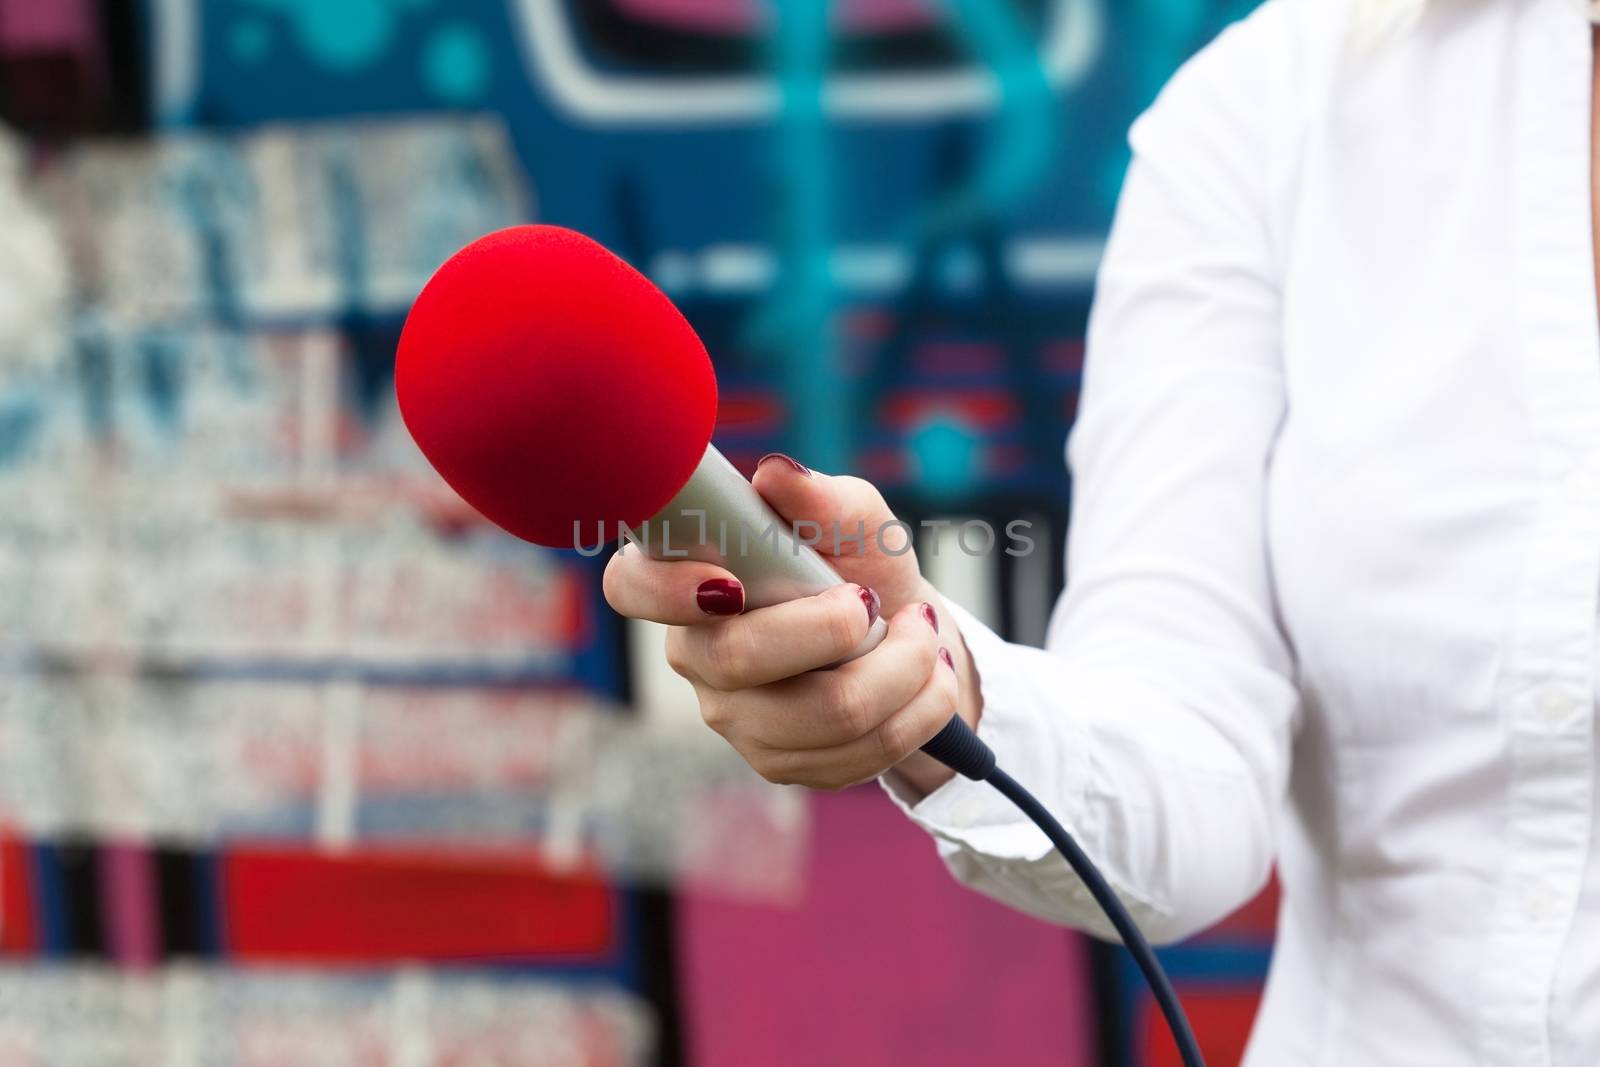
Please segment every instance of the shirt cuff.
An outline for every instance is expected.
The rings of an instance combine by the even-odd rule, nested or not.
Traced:
[[[1087,736],[1072,723],[1065,710],[1040,695],[1060,691],[1059,677],[1065,674],[1065,663],[1041,650],[1008,643],[964,609],[947,601],[946,606],[957,624],[978,674],[983,707],[976,733],[996,754],[998,765],[1042,801],[1070,832],[1081,816],[1089,768]],[[974,781],[958,774],[917,802],[886,775],[879,780],[891,800],[910,819],[940,841],[943,854],[962,849],[1000,859],[1037,860],[1053,851],[1045,835],[987,782]]]

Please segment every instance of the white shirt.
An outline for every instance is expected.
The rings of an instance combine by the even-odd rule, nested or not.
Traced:
[[[1600,341],[1590,229],[1590,25],[1576,0],[1432,0],[1417,23],[1374,43],[1348,31],[1351,0],[1271,0],[1185,66],[1131,133],[1135,153],[1098,283],[1081,414],[1067,449],[1076,485],[1066,591],[1043,651],[1006,644],[963,615],[986,701],[979,731],[1013,775],[1040,795],[1099,862],[1153,938],[1182,938],[1251,898],[1278,863],[1285,892],[1275,956],[1247,1062],[1252,1067],[1504,1064],[1590,1067],[1600,1061],[1600,864],[1596,845],[1594,698],[1600,581]],[[1029,912],[1104,933],[1107,924],[1043,838],[986,785],[956,779],[910,809],[964,883]]]

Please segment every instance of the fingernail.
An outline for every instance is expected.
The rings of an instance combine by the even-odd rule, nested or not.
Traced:
[[[876,621],[880,613],[881,605],[879,596],[872,588],[863,586],[859,588],[859,595],[867,611],[869,627]]]
[[[936,633],[939,631],[939,624],[936,612],[930,603],[923,603],[921,606],[921,613],[923,618]]]
[[[702,583],[698,586],[696,595],[699,608],[707,614],[719,616],[737,615],[743,610],[745,595],[742,585],[733,579],[713,578]]]
[[[952,656],[948,649],[944,647],[940,647],[938,651],[939,658],[943,661],[944,664],[954,670],[955,667]]]
[[[770,459],[778,459],[786,463],[796,472],[809,477],[813,473],[810,469],[791,457],[781,452],[773,452],[765,455],[758,460],[757,467],[761,466]]]

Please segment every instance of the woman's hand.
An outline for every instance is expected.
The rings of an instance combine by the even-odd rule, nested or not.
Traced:
[[[953,773],[917,750],[957,712],[975,727],[980,708],[976,678],[959,631],[936,591],[921,577],[906,527],[892,524],[893,516],[876,488],[861,479],[820,475],[782,455],[763,458],[753,478],[756,489],[788,523],[816,522],[824,532],[816,549],[828,557],[847,583],[808,598],[743,612],[743,588],[726,569],[696,560],[654,560],[631,546],[618,552],[607,567],[604,584],[607,600],[619,614],[668,624],[667,657],[674,670],[693,683],[704,719],[768,781],[839,790],[894,769],[903,787],[920,797],[936,788]],[[888,621],[888,634],[880,645],[862,657],[825,671],[858,645],[881,612]],[[844,532],[835,546],[833,531]]]

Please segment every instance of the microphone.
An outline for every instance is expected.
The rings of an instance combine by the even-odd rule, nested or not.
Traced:
[[[710,441],[718,403],[713,366],[699,337],[666,295],[623,260],[582,234],[556,226],[528,224],[493,232],[464,247],[441,266],[420,292],[407,318],[398,345],[395,381],[401,416],[422,452],[450,486],[485,517],[520,538],[549,547],[577,547],[623,536],[656,558],[694,558],[722,565],[743,583],[747,609],[820,593],[843,582],[832,566],[778,516]],[[880,617],[846,660],[863,654],[881,642],[888,628]]]
[[[401,417],[424,455],[458,494],[487,518],[519,538],[552,547],[578,547],[590,535],[602,542],[618,529],[656,558],[692,557],[721,564],[745,584],[747,608],[767,606],[843,584],[837,573],[775,513],[710,442],[717,408],[716,380],[704,345],[672,302],[644,276],[588,237],[560,227],[529,224],[493,232],[465,246],[442,265],[422,289],[404,324],[397,351],[395,381]],[[1080,878],[1110,920],[1146,978],[1187,1067],[1205,1067],[1197,1043],[1160,963],[1105,878],[1040,801],[997,766],[994,753],[957,714],[922,749],[967,778],[989,782],[1040,828]],[[881,617],[847,660],[870,652],[887,633]]]

